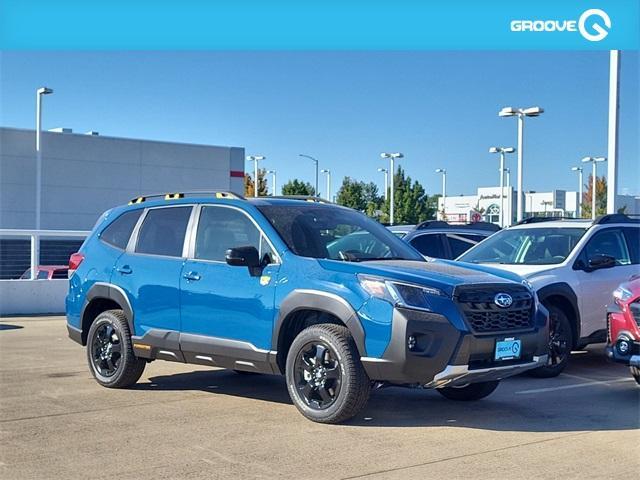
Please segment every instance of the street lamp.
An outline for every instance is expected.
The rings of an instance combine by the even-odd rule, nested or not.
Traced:
[[[606,157],[584,157],[582,160],[583,163],[592,163],[592,219],[595,220],[596,216],[596,195],[597,173],[597,163],[606,161]]]
[[[500,192],[501,190],[500,199],[500,226],[504,228],[504,186],[505,162],[505,153],[512,153],[516,150],[512,147],[489,147],[489,153],[500,153]]]
[[[434,171],[437,173],[441,173],[442,175],[442,197],[443,201],[442,220],[446,220],[446,214],[445,216],[446,208],[446,169],[439,168]]]
[[[318,171],[318,160],[315,158],[311,156],[304,154],[299,154],[300,157],[303,157],[312,160],[315,164],[315,195],[317,198],[318,194],[318,188],[319,190],[318,183],[319,174]]]
[[[574,166],[570,170],[578,172],[579,187],[578,192],[578,201],[576,209],[576,217],[581,219],[582,211],[582,207],[581,207],[583,199],[583,167]]]
[[[402,153],[398,152],[394,153],[386,153],[382,152],[380,156],[384,159],[388,158],[390,162],[390,166],[389,171],[391,173],[390,192],[390,225],[394,225],[394,192],[395,160],[399,159],[404,157]]]
[[[523,218],[523,201],[522,197],[523,189],[523,140],[524,118],[527,117],[537,117],[545,111],[540,107],[532,107],[523,109],[510,107],[503,107],[498,114],[501,117],[505,117],[518,116],[518,159],[517,182],[517,221],[521,221]]]
[[[326,182],[326,199],[331,202],[331,174],[330,170],[326,169],[322,169],[320,173],[324,173],[327,175]]]
[[[377,171],[383,173],[384,175],[384,200],[387,201],[388,199],[388,170],[384,168],[378,168]]]
[[[42,161],[41,138],[42,129],[41,125],[42,113],[42,97],[53,93],[53,89],[46,87],[39,87],[36,92],[36,216],[35,226],[36,230],[40,230],[41,226],[41,215],[42,175]]]
[[[277,194],[277,181],[276,176],[277,172],[274,170],[267,170],[266,174],[272,174],[272,186],[273,194],[271,195],[276,196]]]
[[[258,197],[259,184],[258,177],[258,162],[265,159],[267,157],[263,156],[259,156],[261,155],[255,156],[251,155],[246,157],[247,162],[248,161],[253,161],[254,163],[254,197]]]

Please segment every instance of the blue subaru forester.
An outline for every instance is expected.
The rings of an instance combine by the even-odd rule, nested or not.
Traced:
[[[546,364],[548,315],[527,283],[514,275],[478,266],[467,266],[447,261],[429,261],[382,226],[354,210],[308,198],[269,198],[246,199],[229,193],[196,193],[141,197],[103,214],[78,253],[70,258],[70,288],[67,300],[68,335],[85,346],[91,372],[101,385],[114,388],[131,386],[141,377],[146,363],[158,359],[228,368],[241,372],[284,374],[291,399],[303,415],[317,422],[336,423],[350,418],[365,406],[372,386],[399,385],[434,388],[449,399],[478,400],[493,392],[501,379]]]

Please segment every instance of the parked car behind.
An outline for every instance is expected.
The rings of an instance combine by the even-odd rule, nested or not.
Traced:
[[[535,289],[539,299],[551,313],[549,348],[549,365],[529,373],[542,377],[557,376],[566,366],[572,349],[581,348],[589,344],[606,342],[605,312],[610,300],[611,292],[622,282],[640,271],[640,219],[621,214],[604,215],[595,221],[578,219],[531,218],[493,235],[458,258],[462,262],[487,265],[517,273],[529,281]]]
[[[349,419],[365,406],[371,387],[389,384],[434,388],[449,400],[478,400],[494,392],[500,380],[546,363],[548,312],[535,301],[535,293],[515,273],[446,261],[429,261],[378,223],[356,211],[310,198],[306,201],[265,197],[244,199],[230,193],[212,194],[142,197],[104,214],[78,253],[72,255],[70,285],[66,301],[69,337],[86,347],[89,368],[99,385],[119,389],[137,383],[148,361],[159,359],[253,372],[284,375],[292,402],[304,416],[317,422],[334,423]]]
[[[63,279],[68,278],[68,266],[64,265],[42,265],[37,267],[37,272],[36,279],[40,280]],[[20,279],[31,279],[31,268],[29,268],[21,275]]]
[[[613,292],[613,300],[607,311],[607,354],[609,358],[616,362],[630,366],[631,374],[640,385],[640,276],[636,276],[629,281],[622,284]]]
[[[427,257],[446,259],[455,259],[480,242],[500,229],[497,225],[486,222],[481,222],[465,224],[452,224],[442,221],[427,221],[418,225],[401,238],[411,245],[423,255]]]

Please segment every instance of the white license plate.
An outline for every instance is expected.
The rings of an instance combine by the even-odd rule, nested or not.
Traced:
[[[521,355],[521,340],[513,338],[508,338],[496,342],[495,353],[495,360],[502,360],[519,359]]]

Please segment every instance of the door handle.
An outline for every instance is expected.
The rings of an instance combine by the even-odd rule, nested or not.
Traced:
[[[127,275],[132,273],[133,272],[132,268],[128,265],[123,265],[123,266],[116,268],[116,271],[124,275]]]
[[[197,281],[201,279],[200,275],[196,274],[198,273],[196,272],[191,271],[184,274],[183,277],[184,278],[188,281]]]

